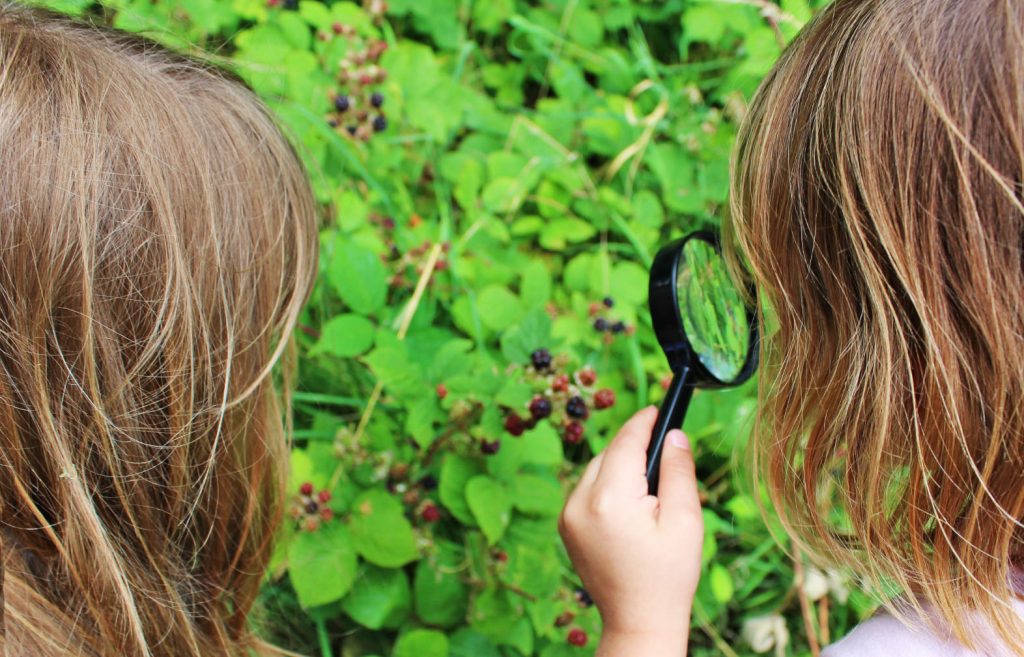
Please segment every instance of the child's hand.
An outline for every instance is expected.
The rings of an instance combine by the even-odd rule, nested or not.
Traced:
[[[681,431],[669,432],[663,452],[658,497],[648,495],[645,473],[646,453],[658,411],[653,407],[640,411],[624,425],[610,445],[590,463],[560,516],[559,530],[578,574],[602,615],[604,627],[599,655],[685,656],[691,605],[700,574],[703,527],[692,453]]]

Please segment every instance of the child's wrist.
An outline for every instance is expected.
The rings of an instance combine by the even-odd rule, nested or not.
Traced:
[[[639,654],[648,657],[686,657],[688,641],[688,618],[680,622],[680,629],[675,631],[643,632],[620,630],[606,628],[602,633],[595,657],[634,657]]]

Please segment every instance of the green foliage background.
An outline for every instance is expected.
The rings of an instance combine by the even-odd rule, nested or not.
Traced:
[[[290,521],[265,589],[265,632],[278,643],[306,654],[412,657],[580,656],[593,654],[599,629],[597,612],[575,601],[576,580],[555,532],[557,513],[583,465],[635,409],[659,401],[668,369],[653,337],[646,305],[647,269],[658,246],[692,229],[718,225],[727,199],[730,147],[747,101],[781,49],[823,2],[742,0],[392,0],[381,18],[354,2],[235,0],[55,0],[45,4],[145,34],[179,48],[207,50],[238,71],[272,107],[304,153],[323,207],[321,273],[298,335],[302,357],[295,406],[294,490],[305,480],[330,491],[333,517],[311,532]],[[705,570],[695,608],[691,655],[809,654],[807,631],[823,613],[835,638],[872,607],[867,597],[854,591],[848,600],[835,589],[811,607],[812,624],[802,618],[792,562],[772,539],[732,454],[744,445],[754,404],[752,384],[730,392],[696,393],[686,426],[696,450],[706,517]],[[571,372],[590,365],[619,398],[616,406],[589,419],[583,445],[564,443],[559,426],[544,422],[517,439],[502,427],[509,409],[523,410],[536,390],[522,376],[530,351],[549,347]],[[340,60],[359,42],[381,39],[389,46],[380,61],[388,129],[363,142],[330,125]],[[751,619],[780,614],[792,640],[751,644]],[[595,331],[590,306],[612,296],[610,319],[633,328],[617,335]],[[586,647],[570,646],[565,637],[575,627],[589,633]],[[335,35],[335,23],[355,28],[355,41]],[[435,504],[441,519],[428,523],[422,510]],[[498,440],[498,454],[483,454],[481,443]]]

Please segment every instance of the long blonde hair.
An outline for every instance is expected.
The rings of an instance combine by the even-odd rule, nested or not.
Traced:
[[[1012,568],[1024,564],[1024,65],[1024,3],[1008,0],[839,0],[817,17],[788,49],[753,101],[737,146],[731,230],[778,322],[777,332],[766,341],[761,414],[756,430],[758,471],[785,525],[803,547],[846,564],[878,586],[905,590],[908,604],[893,608],[909,620],[931,606],[930,614],[968,645],[981,646],[983,630],[969,620],[974,609],[1019,653],[1024,647],[1024,626],[1013,608]]]
[[[176,54],[145,39],[72,21],[57,14],[0,3],[0,348],[0,484],[4,578],[5,655],[234,656],[261,649],[246,622],[266,567],[281,513],[286,453],[281,406],[270,370],[284,351],[316,270],[316,204],[300,160],[262,103],[236,77],[200,60]]]

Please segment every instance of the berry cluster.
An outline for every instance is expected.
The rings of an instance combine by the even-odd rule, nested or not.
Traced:
[[[338,72],[336,78],[341,90],[332,93],[333,110],[327,121],[332,127],[341,128],[352,138],[365,142],[375,134],[385,131],[388,127],[388,121],[383,109],[386,100],[384,94],[377,87],[387,79],[387,71],[380,64],[380,59],[389,46],[385,41],[377,39],[365,39],[353,26],[335,22],[330,32],[322,31],[317,36],[324,41],[339,37],[346,39],[349,45],[348,51],[338,63]]]
[[[600,302],[590,303],[589,314],[592,319],[595,331],[604,334],[605,343],[610,343],[618,335],[630,335],[635,332],[635,327],[628,326],[625,322],[612,316],[611,312],[615,304],[611,297],[606,297]]]
[[[298,0],[267,0],[266,4],[268,8],[272,8],[281,7],[287,10],[296,10],[298,7]]]
[[[323,522],[331,521],[334,517],[334,511],[325,505],[331,500],[331,493],[327,490],[316,491],[312,483],[304,482],[300,487],[299,494],[294,498],[288,512],[296,522],[301,530],[312,532],[317,530]]]
[[[612,407],[615,403],[615,393],[609,389],[593,390],[597,377],[593,369],[588,367],[578,370],[570,377],[566,370],[568,359],[563,357],[554,358],[548,349],[537,349],[531,356],[531,361],[525,372],[525,378],[539,391],[527,405],[528,416],[524,417],[512,410],[506,417],[504,425],[507,432],[517,437],[544,420],[548,420],[561,429],[564,440],[572,445],[581,442],[585,431],[583,423],[590,417],[591,409],[602,410]]]
[[[411,469],[406,463],[396,463],[390,467],[387,477],[387,489],[393,494],[401,495],[402,502],[406,507],[407,516],[412,520],[419,520],[428,524],[433,524],[441,519],[441,509],[430,497],[424,497],[437,489],[438,481],[431,475],[424,476],[417,481],[410,481]]]

